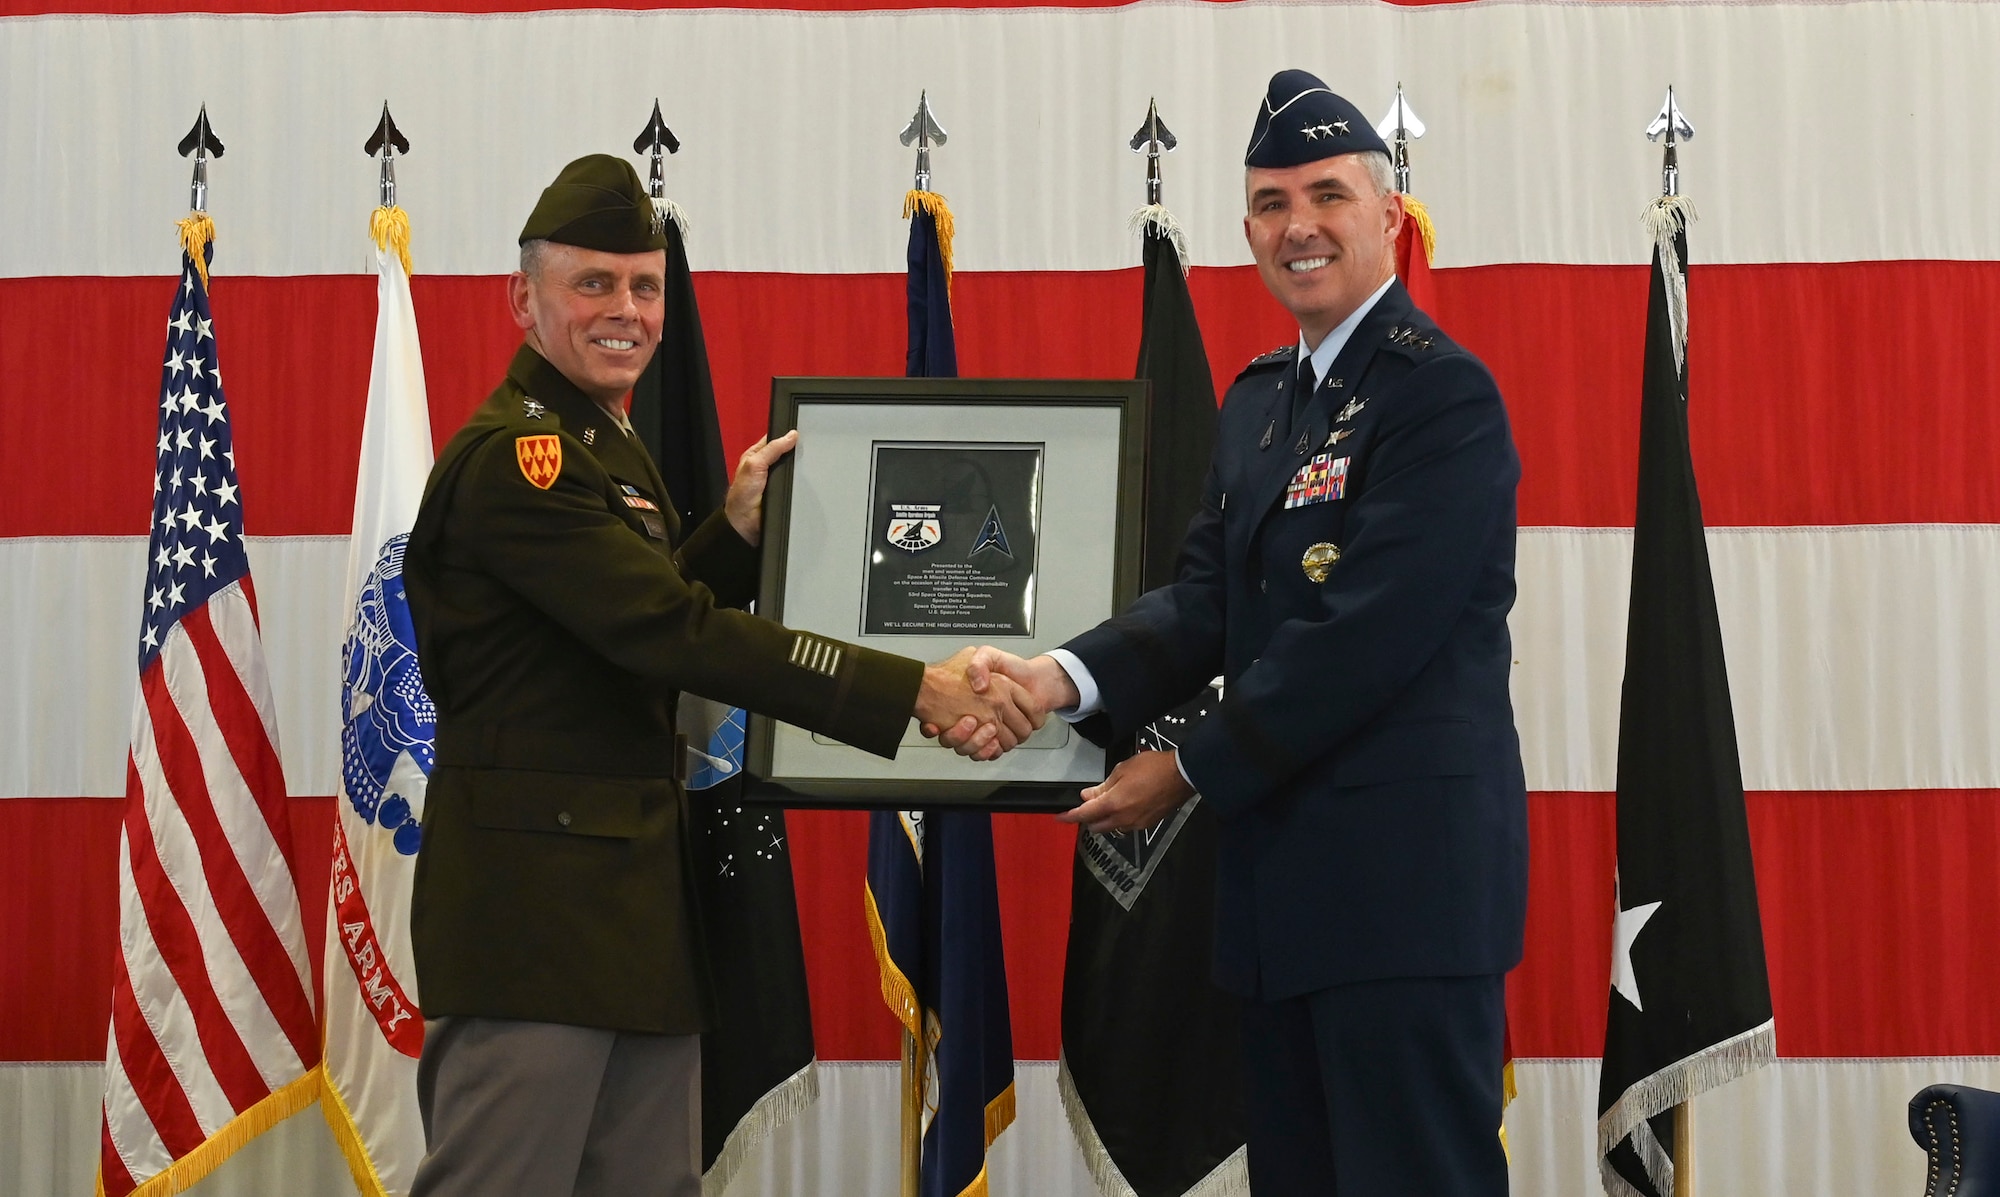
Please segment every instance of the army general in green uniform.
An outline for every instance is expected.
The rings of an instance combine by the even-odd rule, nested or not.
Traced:
[[[521,233],[522,269],[509,279],[509,307],[525,338],[503,381],[439,455],[408,545],[405,574],[424,680],[438,711],[437,752],[413,897],[414,956],[428,1031],[418,1074],[428,1151],[415,1183],[415,1195],[699,1194],[699,1034],[713,1019],[705,952],[696,915],[674,704],[683,688],[893,757],[913,714],[972,736],[962,753],[991,756],[1033,730],[1012,689],[972,693],[958,660],[933,666],[804,633],[734,610],[754,593],[764,480],[797,434],[746,451],[721,512],[684,535],[658,472],[625,421],[624,400],[657,346],[663,321],[664,236],[636,172],[624,160],[598,154],[571,163],[545,192]]]

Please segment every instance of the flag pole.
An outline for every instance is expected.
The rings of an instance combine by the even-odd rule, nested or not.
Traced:
[[[900,1189],[901,1197],[918,1197],[921,1179],[921,1153],[926,1087],[927,1061],[924,1040],[906,1028],[902,1032],[902,1071],[903,1093],[901,1117],[901,1154]]]
[[[1648,140],[1663,142],[1662,177],[1662,199],[1673,199],[1679,196],[1678,142],[1692,139],[1694,132],[1678,108],[1671,84],[1661,111],[1645,130]],[[1691,1101],[1683,1100],[1673,1106],[1674,1139],[1672,1152],[1673,1174],[1673,1197],[1693,1197],[1693,1122]]]
[[[927,995],[919,995],[915,1010],[918,1032],[905,1027],[902,1036],[901,1197],[917,1197],[921,1188],[923,1121],[927,1095],[928,1051],[923,1033]],[[899,136],[900,144],[917,148],[911,197],[931,192],[931,148],[946,144],[947,135],[934,117],[924,88],[914,115]],[[905,216],[915,213],[906,209]]]

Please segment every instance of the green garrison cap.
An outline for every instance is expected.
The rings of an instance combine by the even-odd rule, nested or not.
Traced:
[[[647,191],[633,166],[622,158],[595,153],[578,159],[567,165],[543,193],[520,233],[519,242],[543,240],[613,253],[635,253],[667,249],[667,239]]]

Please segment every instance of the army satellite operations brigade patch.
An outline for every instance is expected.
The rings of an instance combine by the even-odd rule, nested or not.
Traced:
[[[523,474],[530,483],[545,490],[551,487],[561,472],[561,446],[559,437],[551,434],[517,436],[516,445],[517,459]]]

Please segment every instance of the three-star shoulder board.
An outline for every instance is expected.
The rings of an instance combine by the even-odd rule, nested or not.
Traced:
[[[1433,344],[1433,337],[1414,326],[1396,325],[1391,327],[1388,336],[1389,343],[1403,348],[1415,350],[1429,350]]]

